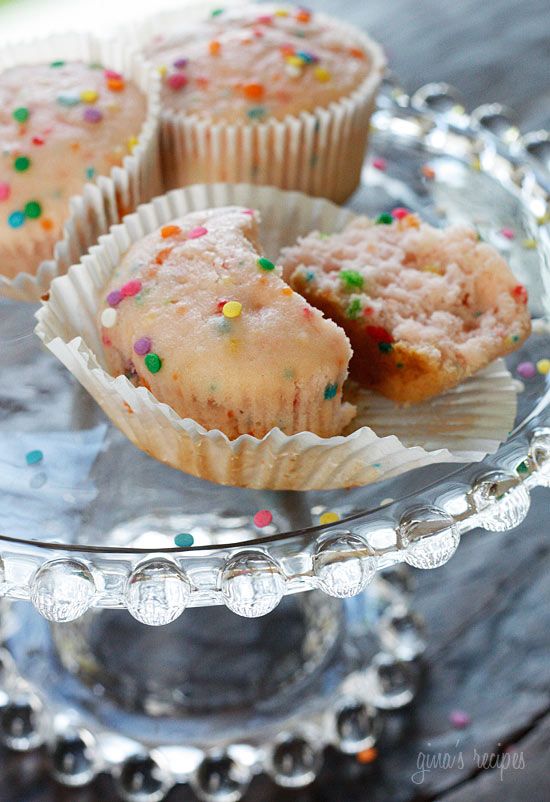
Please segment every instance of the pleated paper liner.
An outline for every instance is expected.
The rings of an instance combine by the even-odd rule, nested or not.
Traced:
[[[103,40],[84,33],[67,33],[43,39],[8,45],[0,50],[0,72],[11,67],[24,64],[47,63],[59,59],[103,64],[110,68],[121,72],[136,84],[147,97],[147,114],[138,137],[138,145],[124,158],[122,166],[113,168],[109,176],[99,176],[94,183],[83,184],[81,194],[71,198],[63,235],[45,259],[44,247],[30,237],[24,248],[17,247],[23,265],[35,261],[37,268],[35,273],[22,271],[13,278],[0,274],[0,296],[22,301],[37,302],[46,294],[54,277],[64,273],[97,241],[98,237],[143,202],[148,201],[161,191],[159,140],[160,77],[142,58],[123,43]]]
[[[165,188],[169,189],[203,182],[247,182],[251,184],[275,186],[343,202],[358,186],[368,139],[370,120],[386,63],[382,48],[362,31],[330,17],[330,24],[340,31],[344,40],[350,37],[370,57],[371,71],[355,91],[326,107],[277,120],[240,124],[212,123],[184,113],[163,109],[161,115],[161,148]],[[183,31],[194,23],[204,20],[216,5],[209,3],[199,3],[174,11],[162,13],[128,29],[123,36],[142,52],[157,37]],[[240,4],[230,3],[228,13],[237,10]],[[328,19],[325,15],[315,12],[316,17]]]
[[[138,447],[170,466],[211,481],[243,487],[293,490],[332,489],[368,484],[421,466],[436,463],[474,461],[497,449],[514,424],[518,386],[500,360],[453,390],[423,404],[405,408],[351,385],[348,391],[360,412],[347,435],[323,439],[308,431],[289,436],[274,428],[261,440],[245,434],[231,441],[219,430],[208,431],[191,419],[180,418],[168,405],[159,402],[146,388],[133,386],[125,376],[113,377],[106,372],[97,315],[107,282],[120,259],[132,243],[171,220],[192,211],[219,206],[236,205],[259,209],[262,217],[261,235],[266,255],[274,261],[282,248],[314,229],[329,233],[341,230],[352,217],[352,213],[325,200],[267,187],[219,184],[194,186],[174,191],[142,207],[104,237],[67,275],[53,280],[49,300],[37,314],[37,334],[91,394],[113,422]]]

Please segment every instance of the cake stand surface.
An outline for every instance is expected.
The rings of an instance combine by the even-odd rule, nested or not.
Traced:
[[[528,287],[535,332],[522,349],[507,360],[509,369],[523,380],[515,424],[507,442],[481,464],[422,469],[371,486],[341,491],[299,493],[250,491],[211,485],[163,466],[138,451],[107,423],[96,406],[41,346],[33,334],[33,307],[3,301],[0,322],[2,377],[0,439],[2,535],[0,542],[0,591],[4,598],[0,679],[0,736],[10,748],[25,751],[47,742],[55,776],[68,785],[87,784],[100,770],[113,773],[121,796],[132,802],[160,800],[175,783],[189,783],[200,800],[223,802],[241,799],[253,775],[263,771],[284,787],[300,788],[317,776],[325,746],[367,755],[381,736],[389,712],[410,703],[419,681],[419,658],[424,647],[421,622],[409,609],[404,563],[419,569],[439,568],[454,554],[462,536],[475,528],[504,533],[526,518],[533,489],[550,487],[550,422],[548,410],[550,275],[548,137],[541,133],[521,137],[500,106],[485,106],[467,115],[450,88],[431,84],[410,98],[388,79],[373,121],[373,142],[360,189],[349,202],[352,209],[374,215],[401,205],[416,210],[433,223],[467,221],[506,255],[520,282]],[[252,522],[255,511],[271,509],[274,523],[258,531]],[[191,532],[195,544],[186,550],[174,547],[174,534]],[[321,514],[335,511],[340,521],[320,526]]]

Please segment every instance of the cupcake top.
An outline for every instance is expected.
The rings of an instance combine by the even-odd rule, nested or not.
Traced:
[[[122,75],[96,64],[55,61],[50,64],[23,65],[8,69],[0,74],[0,272],[11,277],[22,271],[35,272],[41,260],[51,258],[54,244],[60,237],[68,213],[70,197],[81,192],[84,184],[99,175],[109,174],[135,146],[147,113],[145,95]]]
[[[185,29],[156,37],[145,49],[145,55],[159,66],[163,75],[165,108],[173,112],[183,112],[205,120],[238,123],[263,122],[325,107],[356,90],[373,69],[372,59],[363,36],[329,18],[298,7],[261,4],[213,12],[209,18]]]
[[[192,418],[210,429],[221,429],[231,438],[247,432],[261,438],[276,425],[288,434],[308,429],[326,437],[340,432],[353,413],[353,408],[342,404],[342,388],[351,352],[346,335],[283,282],[280,269],[264,256],[258,239],[257,216],[252,210],[230,207],[188,214],[138,241],[129,249],[105,290],[105,301],[98,314],[107,363],[112,375],[125,374],[135,384],[149,388],[157,400],[168,404],[181,416]]]

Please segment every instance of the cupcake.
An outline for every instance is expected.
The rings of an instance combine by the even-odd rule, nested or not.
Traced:
[[[193,213],[173,221],[135,243],[124,256],[107,287],[98,319],[108,368],[112,376],[124,375],[136,386],[146,387],[158,401],[169,405],[181,418],[190,418],[206,428],[222,431],[231,439],[245,433],[260,439],[276,426],[287,435],[309,430],[325,438],[340,433],[353,416],[353,407],[341,401],[351,350],[345,333],[284,284],[279,269],[265,256],[259,241],[257,214],[247,209],[230,207]]]
[[[353,356],[350,366],[352,378],[398,403],[419,402],[437,395],[455,386],[496,359],[517,349],[531,332],[526,289],[518,283],[505,261],[491,246],[480,241],[476,232],[463,226],[435,229],[404,210],[395,210],[395,216],[383,214],[374,222],[362,216],[350,222],[342,232],[327,236],[316,232],[300,239],[297,245],[284,249],[281,258],[285,279],[300,294],[345,330],[352,344]]]
[[[208,17],[192,23],[188,15],[153,21],[142,35],[144,55],[158,67],[163,77],[163,163],[165,180],[168,188],[199,182],[229,181],[268,184],[344,201],[357,187],[367,142],[369,120],[385,63],[380,47],[360,31],[331,18],[301,8],[261,4],[213,11]]]
[[[122,165],[124,158],[134,147],[147,114],[146,96],[121,74],[97,65],[57,60],[49,64],[16,66],[0,73],[0,271],[10,278],[22,271],[34,273],[42,261],[52,257],[55,242],[60,239],[69,211],[69,197],[80,193],[84,184],[99,175],[108,175],[113,167]]]

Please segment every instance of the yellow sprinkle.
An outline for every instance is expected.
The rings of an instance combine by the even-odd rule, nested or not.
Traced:
[[[285,17],[289,16],[289,12],[285,9],[278,9],[274,11],[274,16],[281,17]]]
[[[527,238],[523,240],[522,241],[522,245],[524,249],[533,250],[537,248],[537,243],[535,239],[531,238]]]
[[[331,74],[327,68],[319,66],[314,69],[314,75],[316,79],[320,82],[328,82],[331,78]]]
[[[230,301],[225,303],[222,309],[223,315],[227,318],[236,318],[240,316],[242,311],[242,304],[237,301]]]
[[[293,55],[289,55],[286,57],[286,61],[288,65],[299,68],[302,68],[304,63],[302,59],[300,57]]]
[[[130,136],[127,142],[127,146],[129,151],[132,152],[136,146],[137,146],[139,141],[137,137],[135,136]]]
[[[430,272],[441,275],[444,273],[443,269],[440,265],[429,264],[422,267],[423,271]]]
[[[90,89],[81,91],[80,98],[83,103],[92,104],[96,103],[99,97],[97,91]]]
[[[319,521],[321,525],[326,525],[334,523],[339,521],[340,517],[337,513],[333,512],[325,512],[320,516]]]
[[[289,297],[293,295],[293,291],[290,287],[286,287],[281,290],[282,295]]]
[[[168,70],[168,69],[166,65],[162,65],[158,67],[158,73],[163,77],[167,74]]]
[[[550,359],[544,358],[545,359],[537,360],[536,367],[539,373],[543,375],[546,375],[550,373]]]
[[[548,212],[543,215],[538,217],[537,220],[538,225],[542,226],[550,222],[550,212]]]
[[[478,157],[474,157],[471,162],[470,165],[472,169],[476,171],[480,171],[481,169],[481,163],[479,158]]]

